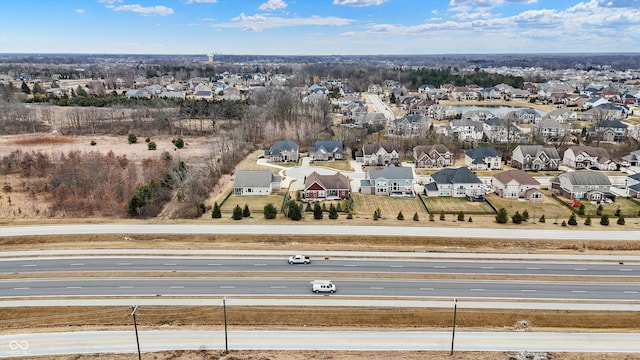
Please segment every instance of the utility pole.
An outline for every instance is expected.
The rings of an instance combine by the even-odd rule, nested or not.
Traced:
[[[139,360],[141,360],[141,356],[139,340],[137,327],[136,316],[136,312],[138,308],[138,305],[136,305],[132,307],[132,312],[131,314],[133,318],[134,324],[135,333],[137,346],[138,356]]]
[[[454,350],[454,346],[455,330],[456,326],[457,306],[457,299],[454,298],[454,316],[453,321],[452,338],[451,347],[450,356],[453,355]]]
[[[225,342],[225,353],[228,353],[228,342],[227,325],[226,306],[225,298],[223,298],[223,304],[224,324]]]

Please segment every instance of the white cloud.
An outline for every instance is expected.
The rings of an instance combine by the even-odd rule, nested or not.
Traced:
[[[187,0],[187,4],[198,3],[209,3],[213,4],[217,3],[218,0]]]
[[[154,15],[165,16],[170,15],[174,13],[173,9],[162,5],[144,7],[138,4],[134,4],[130,5],[121,5],[117,6],[113,5],[106,6],[114,11],[128,11],[140,14],[144,16]]]
[[[266,11],[271,11],[279,9],[287,8],[287,4],[282,0],[268,0],[268,1],[264,3],[259,6],[259,10]]]
[[[302,26],[342,26],[352,24],[353,20],[344,18],[334,17],[327,17],[313,16],[302,18],[298,17],[292,18],[286,18],[268,15],[255,15],[249,16],[242,13],[230,21],[232,22],[217,24],[211,24],[212,27],[225,28],[241,28],[245,30],[250,30],[259,32],[265,29],[285,27]]]
[[[121,0],[98,0],[99,3],[106,3],[111,4],[116,3],[120,3],[123,1]]]
[[[79,9],[75,9],[75,12],[79,14],[84,14],[86,12],[85,9],[77,8]]]
[[[376,5],[380,5],[389,0],[333,0],[333,4],[336,5],[342,5],[359,7],[363,7]]]

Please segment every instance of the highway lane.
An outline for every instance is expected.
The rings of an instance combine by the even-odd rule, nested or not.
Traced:
[[[7,300],[19,297],[63,296],[184,296],[289,295],[293,296],[312,295],[310,283],[314,278],[305,279],[271,278],[263,279],[245,278],[81,278],[59,279],[13,279],[0,282],[0,294]],[[634,282],[615,283],[611,282],[567,282],[472,280],[466,281],[382,279],[336,279],[337,295],[405,297],[521,299],[636,301],[640,298],[640,283]]]
[[[0,259],[0,273],[69,272],[156,272],[160,271],[229,273],[234,272],[295,272],[301,274],[313,272],[327,272],[344,273],[359,272],[363,273],[430,274],[476,274],[489,275],[493,274],[567,276],[614,276],[619,277],[640,276],[640,263],[622,263],[615,261],[606,262],[508,261],[486,260],[439,260],[435,259],[423,260],[401,259],[359,259],[347,258],[325,259],[321,257],[312,257],[311,265],[289,265],[284,256],[280,258],[262,257],[137,256],[77,256],[73,257],[43,257],[8,259]]]
[[[287,225],[200,224],[115,224],[84,224],[0,227],[0,236],[24,236],[47,235],[84,234],[120,234],[124,236],[131,236],[135,234],[203,234],[294,235],[304,236],[309,234],[346,236],[355,235],[367,235],[444,237],[483,238],[512,239],[550,239],[583,240],[626,241],[638,241],[640,237],[640,231],[623,229],[602,231],[569,229],[563,230],[541,230],[526,228],[470,228],[448,227],[390,226],[375,225],[365,226],[306,225],[299,224]]]
[[[226,338],[229,350],[304,350],[327,351],[337,350],[374,351],[447,351],[451,349],[452,334],[448,331],[433,332],[421,331],[315,331],[308,330],[250,331],[230,330]],[[471,332],[460,329],[455,334],[454,351],[543,352],[571,352],[640,353],[640,336],[634,333],[522,332]],[[47,355],[128,353],[135,354],[137,350],[134,332],[130,331],[86,331],[0,335],[0,358]],[[171,330],[149,331],[139,331],[140,349],[142,353],[175,350],[225,349],[225,335],[223,330],[205,331]]]

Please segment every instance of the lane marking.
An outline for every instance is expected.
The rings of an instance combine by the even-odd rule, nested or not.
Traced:
[[[536,292],[536,290],[530,289],[522,289],[521,292]]]
[[[432,267],[435,268],[442,268],[440,269],[448,268],[446,266],[442,266],[436,265]]]
[[[639,292],[637,291],[624,291],[625,294],[636,294]]]
[[[274,289],[285,289],[288,287],[284,286],[272,286],[269,288]]]
[[[176,266],[176,264],[174,263],[165,263],[162,265],[167,266]]]
[[[434,290],[434,288],[420,288],[420,290]]]
[[[27,290],[31,288],[28,287],[19,287],[15,288],[12,289],[16,290]]]
[[[587,271],[587,268],[575,268],[572,270],[579,271]]]
[[[469,289],[469,291],[485,291],[485,289],[477,288],[473,288]]]
[[[236,287],[234,286],[220,286],[220,288],[225,289],[233,289]]]
[[[540,270],[540,268],[536,267],[528,267],[525,269],[530,270]]]
[[[80,289],[83,287],[77,286],[68,286],[65,288],[70,289]]]
[[[129,289],[134,288],[133,286],[119,286],[120,289]]]
[[[631,271],[634,269],[619,269],[619,271]]]
[[[171,289],[180,289],[184,288],[184,286],[170,286]]]
[[[222,266],[222,264],[207,264],[207,266]]]
[[[485,267],[480,267],[483,269],[494,269],[494,267],[487,266]]]
[[[255,266],[267,266],[267,264],[252,264]]]
[[[117,265],[122,266],[131,265],[131,263],[117,263]]]
[[[572,293],[585,293],[588,291],[580,290],[573,290]]]
[[[392,265],[389,267],[394,268],[401,268],[404,266],[400,265]]]
[[[375,290],[382,290],[385,288],[383,287],[371,287],[368,289]]]
[[[83,266],[86,264],[82,263],[71,263],[70,266]]]
[[[346,264],[342,266],[346,267],[357,267],[357,265],[353,264]]]
[[[25,264],[21,266],[25,267],[35,267],[38,265],[36,264]]]

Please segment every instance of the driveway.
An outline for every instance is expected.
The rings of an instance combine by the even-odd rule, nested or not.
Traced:
[[[311,159],[305,156],[302,160],[301,165],[291,168],[284,168],[280,174],[283,178],[282,187],[286,187],[284,179],[286,178],[290,191],[304,190],[304,178],[314,171],[321,175],[332,175],[339,171],[350,179],[351,188],[352,192],[358,192],[360,187],[360,180],[364,178],[364,173],[361,164],[353,160],[350,163],[351,167],[355,169],[355,171],[343,171],[322,166],[311,165]]]

